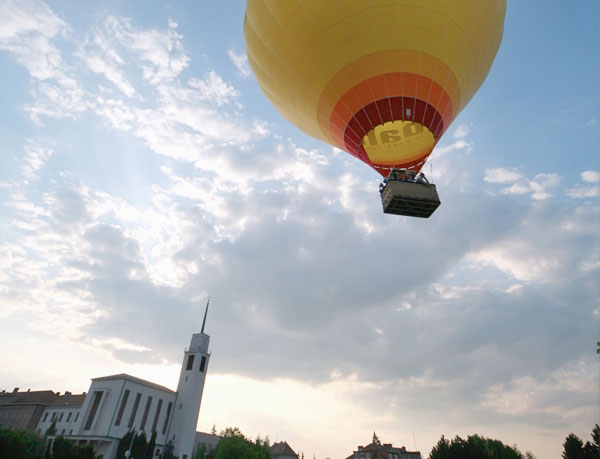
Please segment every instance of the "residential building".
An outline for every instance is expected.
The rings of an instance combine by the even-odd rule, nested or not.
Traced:
[[[371,443],[366,446],[358,446],[357,450],[346,459],[421,459],[421,455],[420,452],[414,451],[415,452],[407,451],[403,445],[401,448],[395,447],[388,443],[384,443],[383,445],[375,443]]]
[[[41,434],[45,434],[54,422],[56,430],[56,435],[71,436],[77,429],[81,409],[87,393],[77,394],[72,394],[68,392],[61,396],[59,394],[44,410],[40,419],[37,425],[37,432]]]
[[[270,448],[270,454],[273,459],[298,459],[298,455],[294,452],[288,443],[284,441],[280,442],[275,442]]]
[[[19,388],[15,388],[12,392],[1,391],[0,396],[0,426],[7,427],[17,430],[22,430],[33,431],[35,430],[46,407],[60,396],[51,390],[19,392]]]
[[[220,440],[220,436],[215,434],[200,432],[196,432],[195,444],[193,450],[193,451],[197,453],[202,444],[204,447],[204,451],[207,453],[215,450]]]

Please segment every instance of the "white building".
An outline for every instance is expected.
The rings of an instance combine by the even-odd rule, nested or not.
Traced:
[[[54,421],[57,435],[62,435],[82,445],[93,445],[96,453],[107,459],[111,459],[116,456],[118,444],[128,431],[144,432],[148,440],[156,432],[156,448],[153,456],[158,456],[170,440],[174,446],[174,454],[181,459],[192,459],[196,440],[196,428],[210,355],[208,351],[210,337],[204,333],[205,315],[202,331],[192,336],[189,349],[185,350],[177,391],[127,374],[123,374],[94,378],[87,393],[75,396],[68,393],[58,398],[45,408],[41,415],[36,430],[44,434]]]

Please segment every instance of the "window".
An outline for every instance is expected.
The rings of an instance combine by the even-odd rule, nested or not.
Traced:
[[[68,413],[67,417],[66,422],[69,422],[71,418],[72,414],[72,412],[68,412]]]
[[[67,429],[62,429],[61,435],[65,435],[64,434],[66,430]]]
[[[46,421],[48,416],[48,412],[47,411],[44,415],[44,418],[43,416],[42,422],[45,422]]]
[[[172,407],[172,402],[169,402],[167,408],[165,418],[162,429],[162,434],[166,434],[166,430],[167,431],[170,414]]]
[[[204,372],[206,363],[206,356],[202,356],[199,370],[200,372]]]
[[[74,422],[77,422],[79,414],[79,412],[76,412],[76,413],[75,417]]]
[[[187,372],[193,368],[194,356],[195,355],[189,355],[188,358],[186,369]]]
[[[72,428],[69,432],[69,435],[72,435],[73,431],[73,430]]]
[[[179,408],[181,411],[182,407],[182,403],[180,403]]]
[[[62,422],[63,416],[64,413],[60,413],[60,415],[58,421],[58,422]]]
[[[120,425],[124,411],[128,398],[130,392],[129,390],[125,390],[121,404],[119,408],[119,410],[116,417],[115,424],[116,426]]]
[[[148,396],[141,423],[140,428],[140,430],[144,430],[148,415],[151,406],[152,400],[152,396]]]
[[[162,406],[163,400],[161,399],[159,399],[156,410],[152,427],[152,432],[156,432],[156,429]]]
[[[137,393],[136,396],[128,424],[128,428],[130,428],[133,426],[135,418],[140,401],[141,397],[141,393]]]
[[[160,450],[158,447],[155,451],[155,455],[154,453],[155,456],[159,456],[160,452]]]
[[[91,428],[101,400],[103,392],[101,391],[94,391],[92,405],[86,422],[83,430],[90,430]]]
[[[53,423],[56,419],[57,414],[55,411],[54,413],[52,413],[51,420]]]

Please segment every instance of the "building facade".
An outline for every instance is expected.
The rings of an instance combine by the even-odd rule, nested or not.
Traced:
[[[269,450],[272,458],[275,459],[298,459],[298,456],[293,450],[287,442],[283,441],[281,442],[277,442],[272,445]]]
[[[380,444],[376,443],[372,443],[366,446],[358,446],[357,450],[352,453],[347,459],[422,459],[419,451],[407,451],[403,445],[401,448],[395,447],[388,443]]]
[[[130,431],[138,433],[144,432],[148,442],[154,433],[156,448],[152,455],[157,458],[169,441],[173,443],[175,455],[182,459],[193,459],[197,445],[197,434],[196,429],[210,355],[209,350],[210,337],[204,333],[204,323],[202,331],[192,336],[189,348],[185,350],[177,391],[127,374],[120,374],[94,378],[87,393],[73,395],[69,391],[62,395],[49,391],[19,392],[17,387],[13,392],[1,391],[0,396],[0,426],[46,434],[53,424],[55,430],[49,437],[63,436],[81,445],[93,445],[96,454],[108,459],[115,457],[120,440]],[[217,440],[210,438],[210,444],[216,445]]]
[[[49,390],[43,391],[33,391],[19,392],[19,388],[14,388],[13,392],[0,391],[0,426],[6,427],[17,430],[35,431],[46,407],[59,397],[59,394]]]
[[[44,435],[52,425],[54,423],[56,431],[56,435],[70,436],[77,432],[77,428],[81,409],[87,393],[77,394],[72,394],[68,392],[61,396],[59,394],[56,399],[51,402],[44,410],[37,425],[37,432]]]

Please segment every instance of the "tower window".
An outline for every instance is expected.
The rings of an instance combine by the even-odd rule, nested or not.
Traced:
[[[47,411],[44,415],[42,422],[45,422],[47,418],[48,414],[48,413]]]
[[[101,400],[103,393],[102,391],[94,391],[92,404],[84,429],[89,431],[91,428]]]
[[[157,429],[156,429],[161,410],[163,401],[162,399],[159,399],[158,402],[152,427],[152,432],[156,432]]]
[[[186,371],[188,371],[192,369],[194,360],[194,355],[189,355],[188,358],[187,362]]]
[[[162,434],[165,434],[167,430],[169,419],[169,418],[173,403],[171,402],[169,402],[167,409],[165,418],[164,423],[162,429]]]
[[[147,402],[145,408],[140,427],[140,430],[144,430],[147,419],[151,405],[153,396],[148,396],[147,398]]]
[[[125,390],[123,396],[115,422],[116,426],[120,425],[123,415],[128,399],[130,391],[129,390]]]
[[[137,393],[135,398],[130,417],[128,424],[128,428],[130,428],[133,426],[137,411],[140,401],[141,397],[141,393]]]
[[[199,370],[200,372],[204,372],[206,363],[206,356],[202,356],[200,365]]]

